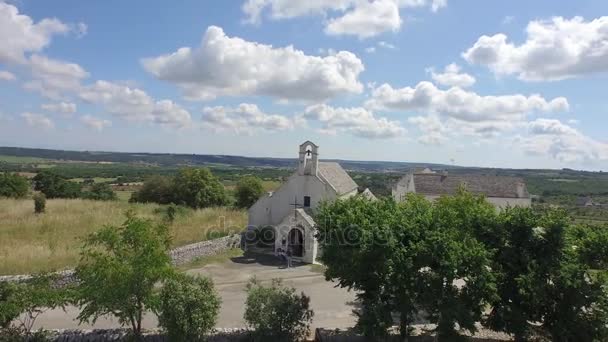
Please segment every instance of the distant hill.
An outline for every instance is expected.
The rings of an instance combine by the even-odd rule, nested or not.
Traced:
[[[0,155],[18,157],[41,158],[56,160],[71,161],[94,162],[135,163],[143,163],[163,166],[204,165],[219,165],[239,167],[260,167],[283,168],[294,168],[297,162],[295,158],[246,157],[241,156],[219,155],[181,154],[157,153],[138,153],[91,151],[74,151],[13,147],[0,147]],[[334,159],[326,159],[326,161],[335,161],[340,163],[345,169],[359,171],[381,172],[392,171],[400,171],[413,168],[428,167],[443,169],[451,169],[456,167],[442,164],[398,162],[372,161],[357,161]]]

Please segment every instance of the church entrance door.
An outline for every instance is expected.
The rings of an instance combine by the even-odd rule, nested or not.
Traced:
[[[289,246],[292,250],[293,256],[296,257],[301,257],[303,256],[304,246],[304,242],[302,230],[301,230],[297,228],[294,228],[289,232],[288,239]]]

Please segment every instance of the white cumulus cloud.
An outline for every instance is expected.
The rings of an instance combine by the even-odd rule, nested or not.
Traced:
[[[191,121],[191,117],[190,113],[179,105],[170,100],[163,100],[157,101],[150,96],[143,90],[123,85],[101,80],[90,85],[83,87],[79,93],[80,98],[90,103],[103,105],[108,112],[118,117],[136,121],[144,121],[177,126],[185,126],[189,125]]]
[[[41,108],[47,111],[58,113],[67,114],[72,114],[76,112],[77,110],[77,106],[75,103],[65,102],[60,102],[58,103],[53,103],[43,104],[42,103]]]
[[[65,93],[72,93],[78,91],[81,86],[81,82],[85,79],[89,77],[89,73],[78,64],[52,59],[41,55],[33,54],[27,62],[32,74],[32,80],[28,81],[24,84],[24,88],[32,91],[36,91],[49,98],[58,100],[62,98]]]
[[[557,120],[540,118],[528,123],[528,136],[521,137],[517,137],[516,142],[523,147],[525,152],[535,155],[550,155],[555,158],[564,162],[574,162],[578,161],[593,162],[608,160],[608,143],[597,140],[585,135],[578,130]]]
[[[25,112],[20,115],[25,121],[28,125],[33,127],[45,129],[51,129],[55,126],[52,120],[44,115],[35,113]]]
[[[476,81],[474,77],[466,73],[461,73],[461,67],[453,63],[446,66],[443,72],[437,73],[434,69],[430,69],[431,76],[433,80],[437,83],[441,85],[448,86],[454,86],[464,88],[472,86]]]
[[[327,106],[326,104],[310,105],[300,117],[304,120],[318,122],[321,126],[321,131],[333,134],[344,132],[363,138],[378,139],[392,138],[404,135],[406,131],[399,122],[389,120],[383,117],[378,118],[370,111],[364,108],[359,107],[347,108]]]
[[[203,126],[216,131],[231,131],[240,134],[242,133],[251,134],[258,130],[262,130],[270,132],[283,131],[294,128],[294,121],[285,116],[273,114],[268,114],[262,111],[254,104],[243,103],[235,107],[216,106],[214,107],[204,107],[202,116]]]
[[[80,118],[81,123],[83,124],[87,127],[97,131],[102,131],[106,128],[111,126],[111,121],[105,119],[101,119],[94,117],[90,115],[85,115]]]
[[[474,45],[461,55],[470,63],[487,66],[498,75],[515,75],[522,80],[533,81],[545,81],[560,80],[595,73],[608,72],[608,16],[604,16],[587,22],[581,17],[574,17],[570,19],[559,17],[555,17],[550,20],[536,20],[529,23],[526,30],[527,34],[526,41],[520,45],[508,41],[508,37],[503,33],[490,36],[485,35],[479,38]]]
[[[12,73],[7,71],[1,70],[0,71],[0,80],[7,81],[12,81],[16,80],[16,76]]]
[[[46,18],[36,23],[27,15],[20,14],[18,9],[13,5],[0,1],[0,62],[7,63],[24,63],[26,60],[25,54],[27,53],[40,51],[50,44],[53,35],[60,34],[64,34],[70,31],[69,26],[54,18]]]
[[[274,20],[288,19],[297,17],[315,15],[322,16],[328,19],[325,24],[325,33],[335,35],[355,35],[361,38],[366,38],[390,31],[398,31],[401,27],[402,20],[400,14],[400,9],[418,7],[428,7],[434,12],[447,5],[447,0],[315,0],[305,1],[283,0],[247,0],[241,8],[247,17],[246,21],[250,23],[260,23],[264,16]]]
[[[187,47],[181,48],[171,54],[142,60],[143,67],[157,78],[178,85],[189,99],[206,100],[221,96],[233,96],[264,95],[286,100],[297,100],[316,101],[325,100],[344,93],[361,93],[363,88],[357,77],[365,69],[362,61],[350,52],[342,51],[324,57],[310,56],[290,46],[279,48],[254,42],[250,42],[236,37],[228,37],[220,27],[212,26],[207,29],[200,47],[194,49]]]

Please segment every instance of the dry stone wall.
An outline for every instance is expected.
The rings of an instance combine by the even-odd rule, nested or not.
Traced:
[[[215,255],[232,248],[236,248],[240,247],[241,237],[240,233],[211,240],[191,244],[176,248],[170,251],[170,255],[172,259],[172,263],[177,266],[185,264],[197,259]],[[64,286],[73,283],[77,281],[73,270],[65,270],[56,273],[58,277],[56,286]],[[15,275],[11,276],[0,276],[0,282],[7,281],[16,282],[25,281],[31,278],[31,275]]]
[[[57,342],[102,342],[129,341],[128,331],[124,329],[114,329],[110,330],[57,330],[49,331],[50,336],[50,341]],[[239,329],[215,329],[209,336],[208,342],[228,342],[249,341],[249,330],[237,328]],[[143,341],[148,342],[170,342],[167,336],[157,329],[145,332]]]

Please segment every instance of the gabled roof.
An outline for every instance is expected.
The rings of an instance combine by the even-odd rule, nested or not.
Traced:
[[[414,185],[416,193],[428,195],[452,195],[456,193],[460,186],[464,186],[467,191],[477,194],[483,194],[488,197],[517,198],[530,198],[523,179],[515,177],[499,176],[471,175],[447,175],[439,173],[418,173],[414,175]]]
[[[347,173],[338,163],[334,162],[319,162],[318,165],[319,176],[328,183],[335,189],[339,196],[350,192],[358,188],[358,186],[354,181]]]

